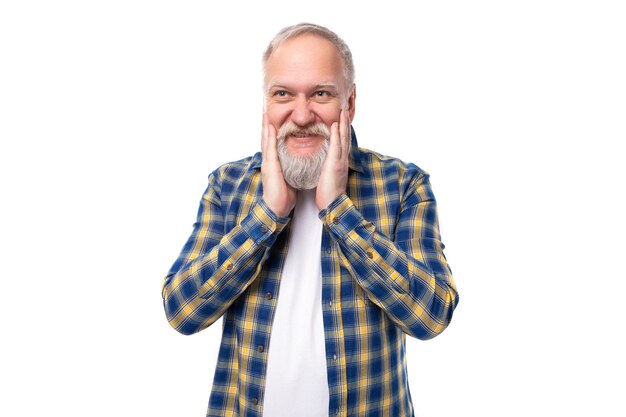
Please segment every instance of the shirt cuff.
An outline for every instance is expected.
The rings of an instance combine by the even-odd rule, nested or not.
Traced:
[[[241,226],[248,236],[258,245],[271,246],[274,242],[277,236],[288,223],[290,218],[277,215],[265,202],[261,197],[255,204],[248,215],[243,219]]]
[[[365,220],[350,198],[344,193],[338,197],[325,208],[319,212],[319,218],[333,235],[340,240],[344,240],[348,234],[350,232],[364,223]]]

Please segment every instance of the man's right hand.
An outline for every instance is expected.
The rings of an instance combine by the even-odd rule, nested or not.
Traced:
[[[262,163],[261,170],[263,189],[263,199],[268,206],[278,215],[283,217],[288,215],[294,207],[296,203],[296,190],[285,182],[278,157],[276,129],[270,124],[266,113],[263,114],[262,138]]]

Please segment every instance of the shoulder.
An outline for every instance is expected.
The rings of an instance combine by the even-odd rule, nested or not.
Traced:
[[[245,177],[251,176],[260,167],[261,157],[260,151],[258,153],[238,160],[225,163],[221,165],[209,174],[209,179],[215,181],[222,183],[223,182],[235,182]]]
[[[364,148],[359,148],[360,156],[360,164],[362,169],[363,181],[358,181],[362,184],[367,184],[374,188],[380,188],[389,195],[397,196],[399,200],[408,203],[416,203],[420,201],[430,200],[434,200],[434,196],[431,189],[429,173],[414,163],[405,161],[397,157],[389,156]]]
[[[249,190],[252,183],[256,183],[260,174],[259,164],[256,163],[260,160],[260,153],[234,161],[222,164],[211,172],[208,177],[208,185],[205,194],[210,195],[217,201],[226,201],[233,198],[237,195],[238,190]]]
[[[402,182],[406,181],[411,182],[428,178],[429,174],[424,170],[414,163],[405,161],[397,157],[384,155],[369,149],[359,147],[360,159],[361,166],[367,175],[376,176],[382,176],[389,179],[396,178]]]

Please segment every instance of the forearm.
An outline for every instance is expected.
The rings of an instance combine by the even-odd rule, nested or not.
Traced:
[[[259,274],[263,264],[269,255],[270,249],[277,236],[289,220],[275,215],[267,206],[263,200],[259,200],[244,219],[205,252],[181,264],[180,268],[171,270],[163,284],[163,298],[166,315],[169,322],[177,331],[186,334],[192,334],[207,327],[218,319],[224,312],[245,290]],[[191,239],[200,239],[202,232],[193,234]],[[194,241],[190,246],[203,246]]]
[[[419,234],[421,228],[416,226],[417,236],[403,241],[393,241],[377,231],[374,225],[366,220],[348,197],[344,193],[327,208],[320,212],[320,218],[324,221],[341,250],[339,254],[343,266],[347,269],[373,302],[383,309],[390,318],[408,334],[421,339],[429,339],[442,332],[450,322],[453,311],[458,302],[458,296],[438,238],[438,232],[430,236]],[[424,208],[434,210],[434,203],[427,203],[433,206]]]

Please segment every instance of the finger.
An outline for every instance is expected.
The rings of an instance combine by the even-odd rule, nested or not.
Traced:
[[[340,116],[341,123],[340,124],[340,135],[341,141],[342,159],[348,159],[350,151],[350,127],[349,114],[347,110],[343,109]]]
[[[266,149],[268,162],[277,163],[278,161],[276,130],[273,125],[268,123],[267,132],[267,142]]]
[[[262,136],[261,140],[262,140],[261,146],[263,155],[266,154],[267,143],[268,131],[268,120],[267,113],[265,112],[263,113],[262,126]]]
[[[345,159],[347,152],[346,139],[347,135],[346,110],[342,109],[340,117],[341,122],[340,125],[340,135],[342,151],[342,159]]]
[[[326,159],[329,160],[339,160],[341,157],[341,147],[340,140],[339,123],[335,121],[331,126],[330,133],[329,148],[328,153]]]
[[[350,152],[352,148],[352,127],[350,123],[350,113],[347,109],[346,112],[346,143],[347,145],[346,158],[350,158]]]

